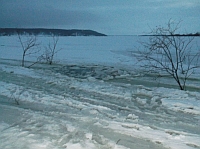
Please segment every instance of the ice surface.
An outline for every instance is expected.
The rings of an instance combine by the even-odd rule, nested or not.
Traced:
[[[200,148],[200,89],[199,74],[189,80],[188,91],[180,91],[170,78],[166,77],[160,82],[155,81],[152,76],[145,76],[140,72],[136,70],[137,66],[133,67],[135,60],[131,56],[130,51],[134,49],[137,38],[131,36],[121,37],[62,37],[59,41],[59,46],[64,49],[57,54],[55,59],[58,63],[51,66],[44,64],[36,64],[31,69],[20,67],[20,47],[15,36],[9,37],[1,37],[0,62],[0,148],[13,149],[13,148],[42,149],[129,149],[165,149],[169,148],[174,149],[196,149]],[[43,44],[48,43],[48,37],[40,37]],[[28,60],[34,60],[34,56]]]

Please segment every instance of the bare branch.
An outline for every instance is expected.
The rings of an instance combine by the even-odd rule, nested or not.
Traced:
[[[40,59],[45,61],[49,64],[51,65],[53,62],[55,54],[59,52],[61,49],[57,49],[57,45],[59,40],[59,36],[52,36],[52,42],[48,42],[50,43],[45,47],[45,51],[44,53],[40,58]]]
[[[35,50],[35,47],[37,47],[41,44],[37,42],[37,40],[36,36],[31,36],[27,37],[25,41],[23,41],[20,34],[18,32],[17,35],[18,33],[18,38],[22,48],[23,53],[22,54],[22,67],[26,66],[25,65],[25,58],[27,55],[31,55],[39,52],[41,50],[37,48],[37,50]]]
[[[135,55],[139,62],[143,61],[142,66],[144,68],[146,68],[150,70],[154,70],[158,72],[165,72],[172,76],[179,86],[180,90],[185,90],[186,82],[189,77],[193,74],[195,69],[200,68],[199,60],[200,54],[200,52],[196,52],[195,54],[192,48],[192,44],[191,44],[194,38],[188,37],[176,36],[176,32],[180,27],[181,20],[177,23],[174,22],[170,19],[168,23],[166,28],[160,27],[155,28],[150,32],[154,35],[149,37],[149,42],[140,42],[143,47],[144,47],[144,51],[138,51],[139,55]]]

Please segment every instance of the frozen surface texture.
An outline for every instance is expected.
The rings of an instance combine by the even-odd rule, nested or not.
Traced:
[[[64,50],[65,53],[58,53],[56,59],[59,63],[53,65],[37,64],[30,69],[20,67],[20,50],[14,37],[1,37],[0,74],[0,148],[5,149],[21,148],[34,149],[136,149],[200,149],[200,87],[199,76],[195,75],[189,82],[188,87],[188,91],[179,91],[171,78],[161,78],[161,81],[154,80],[154,76],[145,76],[140,72],[133,68],[134,59],[130,56],[130,48],[135,46],[130,44],[131,38],[126,36],[127,40],[117,42],[119,39],[114,36],[111,43],[109,39],[101,39],[109,37],[91,37],[73,38],[66,38],[66,44],[62,38],[60,46],[70,50]],[[76,52],[70,53],[75,47]],[[13,39],[13,43],[9,39]]]

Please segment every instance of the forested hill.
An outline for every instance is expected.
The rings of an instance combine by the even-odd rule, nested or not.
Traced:
[[[142,36],[200,36],[200,32],[196,32],[198,33],[194,33],[184,34],[180,34],[166,35],[139,35]]]
[[[48,35],[65,36],[106,36],[105,34],[99,33],[95,31],[91,30],[85,30],[73,29],[69,30],[61,29],[53,29],[37,28],[0,28],[0,36],[7,36],[19,34],[22,35]]]

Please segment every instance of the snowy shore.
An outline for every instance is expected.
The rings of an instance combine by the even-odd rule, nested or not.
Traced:
[[[61,39],[61,46],[66,45],[69,49],[68,53],[63,54],[64,50],[56,55],[56,60],[60,62],[51,66],[46,64],[37,64],[30,68],[24,68],[20,66],[20,50],[17,42],[11,43],[13,37],[1,37],[0,76],[0,148],[14,149],[12,148],[43,149],[133,149],[196,149],[200,148],[200,84],[198,75],[189,81],[188,87],[188,91],[180,91],[169,77],[158,82],[154,80],[152,76],[144,76],[132,69],[132,58],[128,56],[124,49],[128,51],[134,46],[129,43],[134,38],[128,37],[122,41],[126,45],[120,46],[123,43],[117,43],[119,37],[110,39],[112,37],[105,37],[96,43],[97,38],[80,38],[79,41],[85,40],[94,44],[88,45],[85,41],[78,44],[75,37],[67,40]],[[92,51],[95,46],[98,50]],[[114,40],[117,44],[115,48]],[[73,51],[73,46],[75,49],[74,54]],[[98,51],[103,48],[104,50]]]

